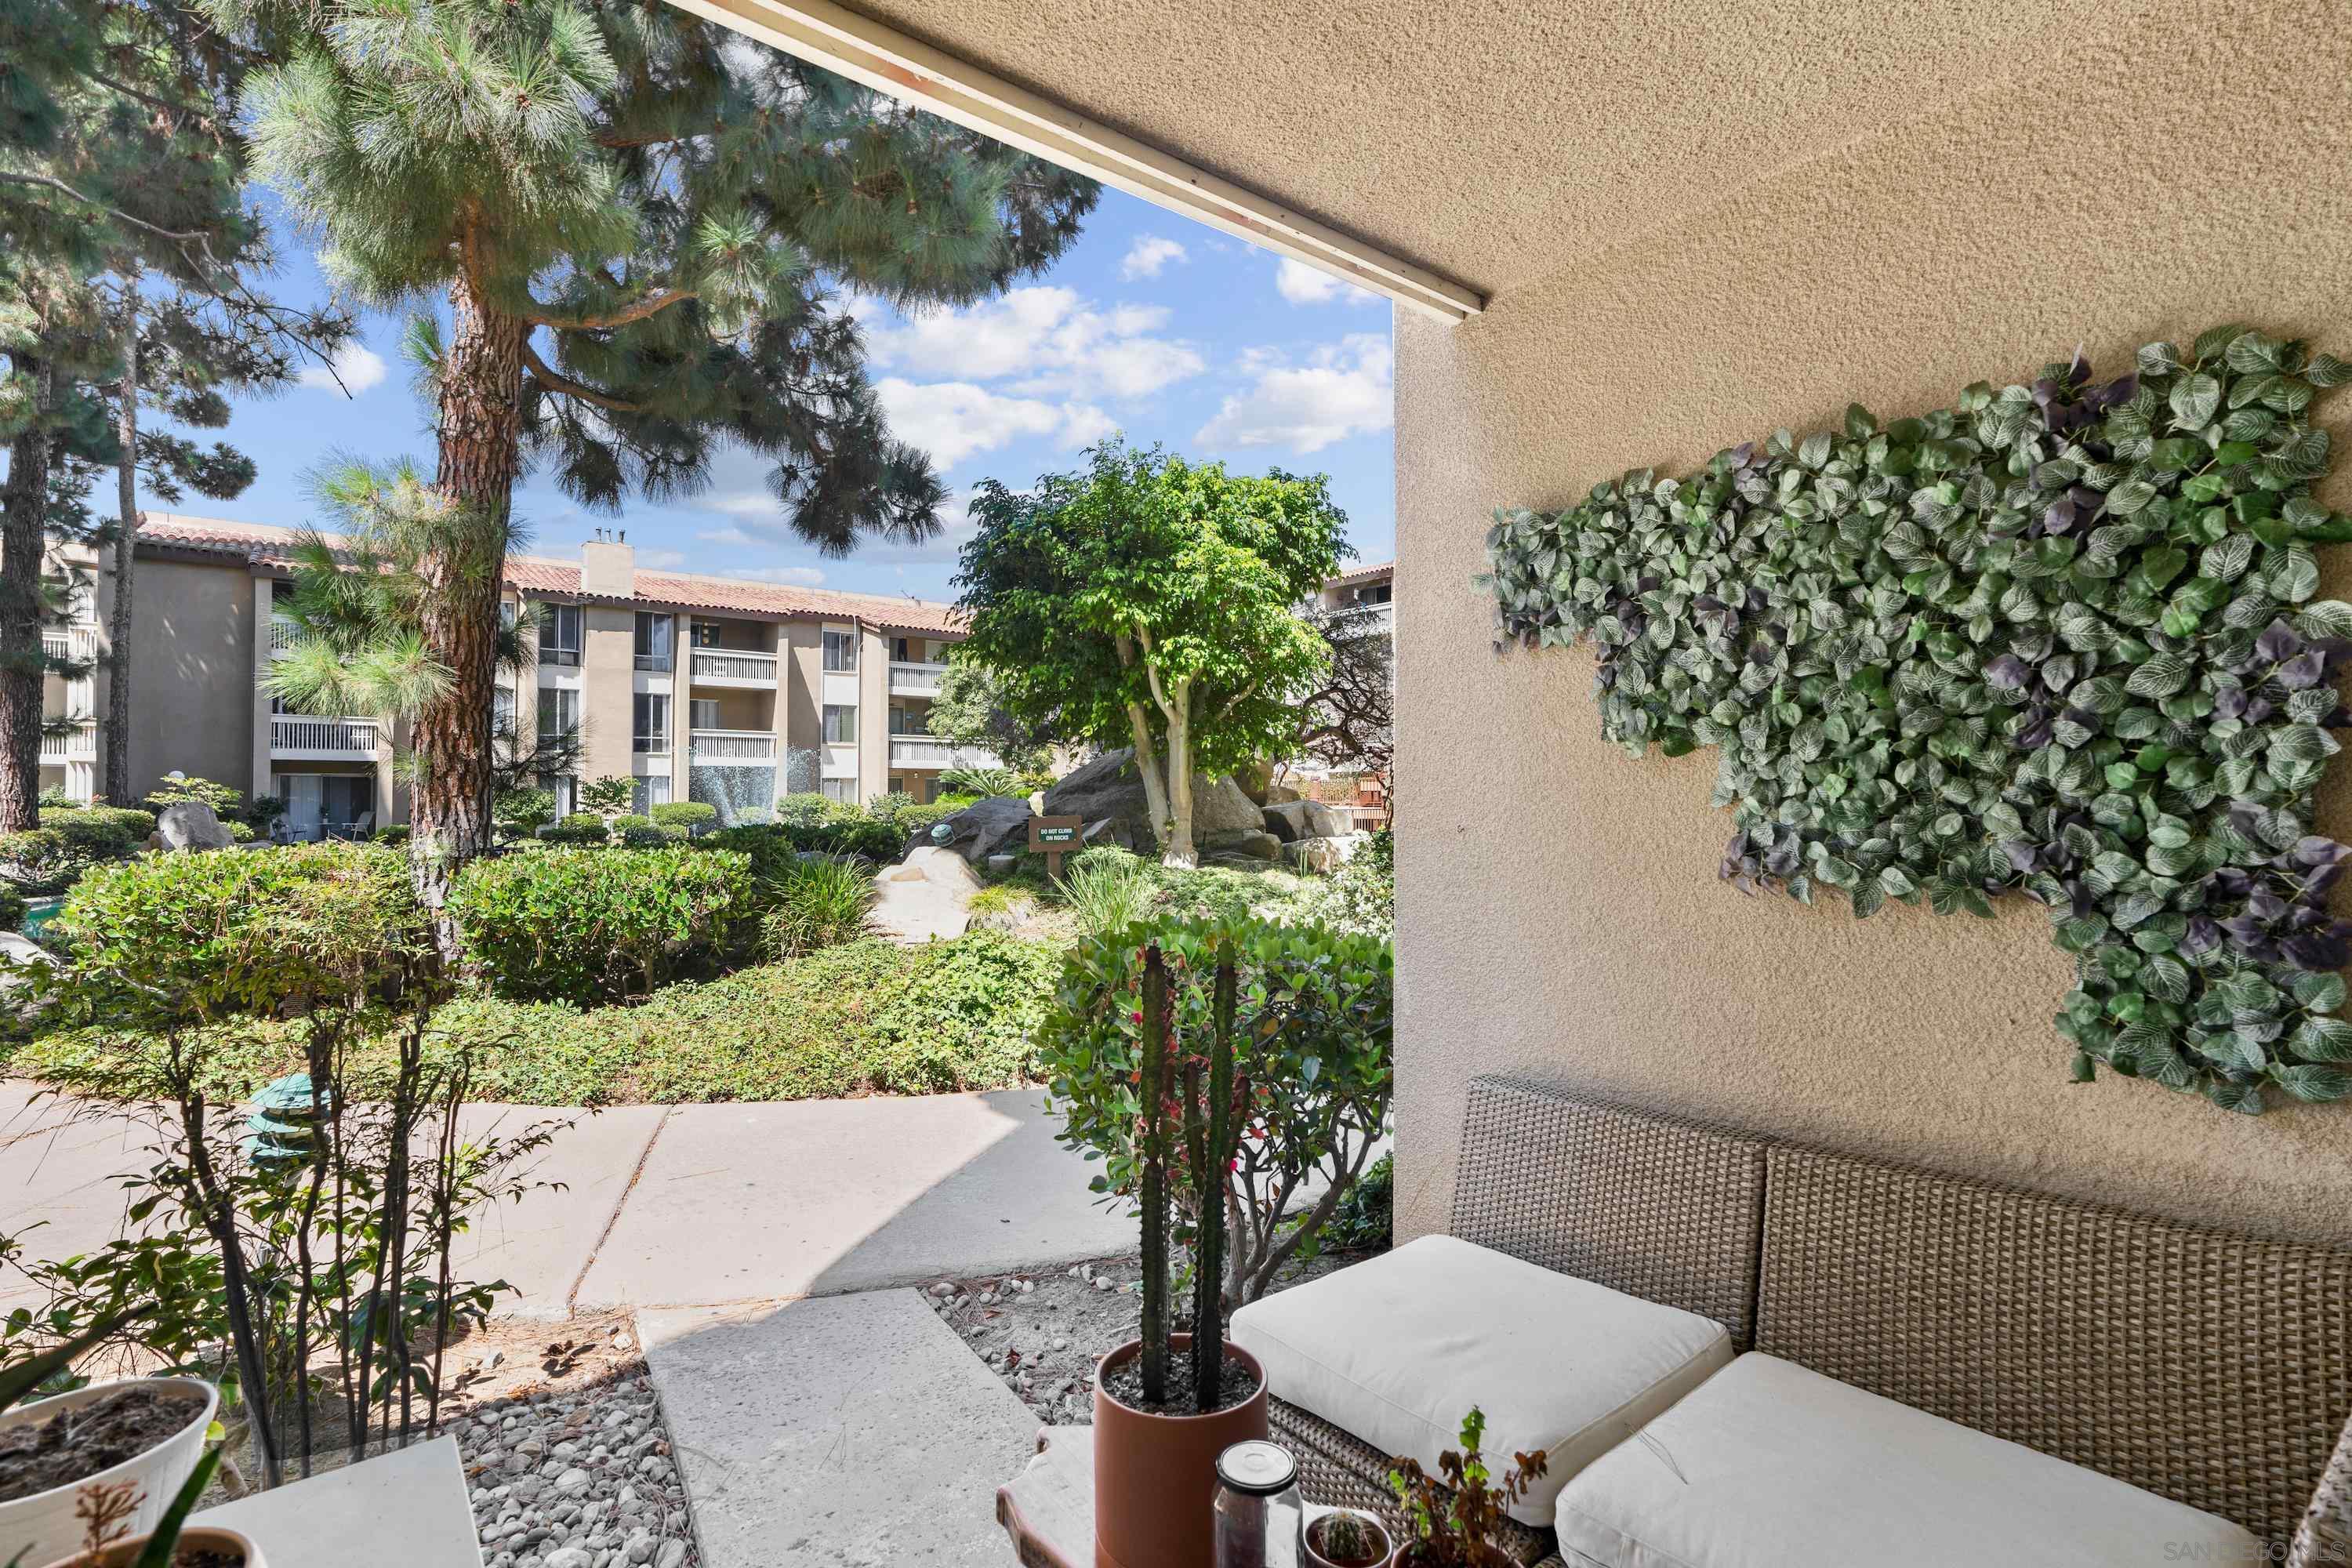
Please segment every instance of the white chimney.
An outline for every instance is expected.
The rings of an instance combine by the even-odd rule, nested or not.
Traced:
[[[635,595],[634,548],[623,540],[613,537],[610,531],[598,529],[595,537],[582,546],[581,590],[583,595],[627,598]]]

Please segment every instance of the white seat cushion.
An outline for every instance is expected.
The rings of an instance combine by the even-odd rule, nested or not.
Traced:
[[[1475,1404],[1487,1417],[1483,1451],[1498,1479],[1517,1451],[1548,1450],[1548,1474],[1512,1511],[1523,1523],[1550,1524],[1555,1497],[1570,1477],[1733,1359],[1728,1334],[1710,1319],[1642,1300],[1448,1237],[1425,1237],[1384,1255],[1244,1306],[1234,1315],[1230,1338],[1261,1360],[1272,1393],[1390,1454],[1414,1458],[1433,1473],[1440,1452],[1458,1447],[1461,1419]]]
[[[1576,1478],[1559,1497],[1556,1528],[1568,1563],[1618,1568],[2151,1568],[2168,1563],[2258,1564],[2258,1541],[2236,1524],[2093,1471],[1934,1416],[1766,1354],[1748,1353]]]

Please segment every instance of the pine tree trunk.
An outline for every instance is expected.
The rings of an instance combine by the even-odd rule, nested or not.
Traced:
[[[417,773],[412,797],[411,866],[418,894],[429,910],[441,910],[456,870],[489,846],[492,742],[499,602],[511,492],[518,473],[522,353],[530,325],[487,304],[462,272],[451,289],[454,332],[442,366],[436,489],[469,511],[449,549],[425,567],[433,592],[425,597],[421,629],[426,646],[454,674],[446,691],[420,712],[411,731]],[[436,936],[445,957],[456,957],[455,931],[436,914]]]
[[[0,834],[26,831],[37,827],[39,754],[46,662],[42,646],[40,590],[49,469],[49,426],[55,411],[57,371],[53,361],[17,354],[16,365],[31,384],[33,395],[26,428],[11,441],[5,489],[0,491]]]
[[[114,806],[132,804],[129,751],[131,710],[131,638],[133,600],[133,563],[140,515],[137,504],[137,454],[139,373],[139,322],[135,292],[126,287],[123,331],[123,371],[117,422],[121,456],[118,468],[119,531],[113,546],[113,598],[109,623],[107,710],[103,720],[104,798]]]

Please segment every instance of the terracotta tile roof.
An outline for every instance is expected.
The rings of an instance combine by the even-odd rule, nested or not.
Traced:
[[[860,619],[888,629],[951,635],[961,632],[961,624],[950,605],[909,598],[761,584],[719,576],[640,570],[635,575],[636,593],[628,600],[593,595],[598,601],[729,612],[764,616]],[[281,570],[289,568],[297,531],[288,528],[151,511],[144,513],[140,538],[160,545],[213,552]],[[523,593],[581,597],[579,563],[530,556],[510,556],[505,564],[507,584]]]
[[[1327,579],[1326,587],[1343,586],[1385,575],[1394,574],[1395,562],[1391,561],[1360,565]]]

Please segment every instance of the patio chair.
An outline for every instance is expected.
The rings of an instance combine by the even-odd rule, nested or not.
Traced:
[[[1513,1448],[1551,1447],[1566,1470],[1517,1511],[1517,1560],[1619,1565],[1878,1563],[2008,1563],[2278,1561],[2293,1539],[2293,1568],[2344,1563],[2352,1523],[2352,1252],[2210,1230],[1771,1142],[1504,1079],[1472,1085],[1450,1232],[1241,1309],[1232,1336],[1267,1364],[1275,1425],[1328,1500],[1381,1508],[1389,1453],[1447,1447],[1464,1407],[1487,1408],[1489,1465],[1503,1470]],[[1728,1355],[1680,1338],[1692,1314],[1719,1325]],[[1615,1387],[1596,1402],[1570,1373]],[[1593,1291],[1623,1298],[1601,1311]]]

